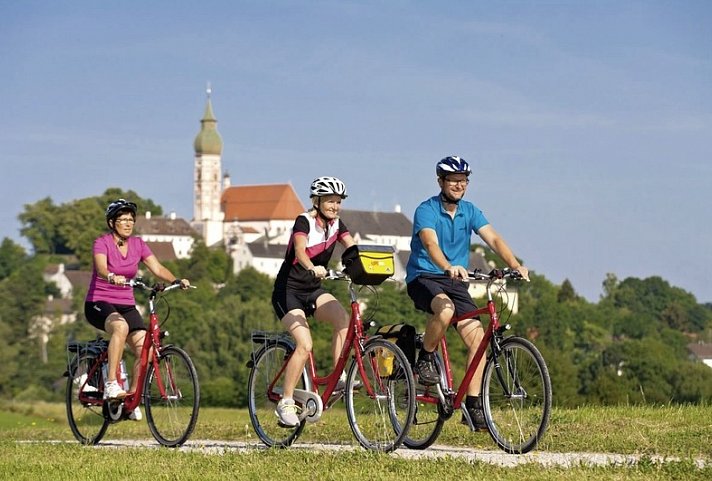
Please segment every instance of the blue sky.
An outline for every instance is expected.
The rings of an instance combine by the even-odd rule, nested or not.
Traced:
[[[236,185],[291,182],[306,203],[308,183],[318,175],[337,175],[345,181],[351,194],[345,208],[391,210],[398,204],[410,219],[417,204],[437,191],[433,166],[443,155],[459,154],[470,162],[475,172],[467,194],[529,267],[557,284],[568,278],[580,294],[597,301],[607,272],[622,278],[658,275],[696,295],[700,302],[712,302],[712,220],[709,189],[712,177],[712,3],[703,1],[491,2],[461,1],[262,1],[146,2],[1,2],[0,7],[0,161],[4,169],[0,181],[0,236],[20,240],[18,216],[24,206],[49,196],[57,203],[100,194],[108,187],[131,189],[188,219],[192,218],[193,143],[204,108],[206,82],[211,82],[213,106],[224,143],[223,165]]]

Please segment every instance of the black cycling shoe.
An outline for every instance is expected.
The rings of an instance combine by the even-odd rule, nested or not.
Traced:
[[[414,372],[418,377],[418,382],[422,385],[429,386],[438,384],[440,381],[440,376],[437,369],[433,354],[422,356],[417,361]]]
[[[475,431],[488,431],[485,419],[483,410],[481,404],[478,399],[477,405],[473,406],[466,406],[467,411],[473,424]],[[463,413],[461,420],[461,424],[465,425],[469,425]]]

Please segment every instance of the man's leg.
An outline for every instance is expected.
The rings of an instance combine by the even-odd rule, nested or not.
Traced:
[[[467,389],[467,395],[465,399],[465,405],[476,430],[486,430],[486,426],[480,395],[483,371],[485,363],[485,357],[483,356],[475,371],[474,375]],[[467,363],[467,367],[469,367],[484,336],[484,332],[480,321],[475,319],[469,319],[458,322],[457,329],[468,350]],[[467,424],[463,415],[463,424]]]
[[[423,341],[423,347],[419,355],[416,365],[416,373],[418,374],[419,382],[424,385],[433,385],[440,382],[440,377],[435,362],[433,353],[437,348],[441,339],[445,335],[455,311],[454,305],[448,296],[442,293],[435,296],[431,302],[431,307],[433,314],[427,323]]]

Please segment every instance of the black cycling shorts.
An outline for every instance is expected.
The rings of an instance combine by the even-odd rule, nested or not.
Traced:
[[[105,331],[105,322],[109,315],[116,312],[122,316],[127,322],[129,326],[129,333],[140,330],[147,330],[142,317],[135,305],[125,305],[113,304],[103,301],[96,302],[85,302],[85,317],[91,325],[100,330]]]
[[[468,291],[469,284],[459,279],[454,279],[447,276],[418,276],[407,285],[407,292],[413,301],[417,309],[428,313],[433,314],[431,303],[434,297],[441,293],[447,295],[451,300],[455,307],[455,316],[458,317],[475,310],[477,308]]]
[[[290,311],[296,309],[302,309],[307,317],[313,315],[316,309],[316,301],[322,295],[328,292],[322,288],[318,288],[314,290],[299,291],[292,289],[274,289],[272,296],[272,302],[275,312],[280,320]]]

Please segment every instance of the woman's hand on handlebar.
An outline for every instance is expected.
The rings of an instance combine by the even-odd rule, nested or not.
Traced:
[[[326,277],[327,275],[327,270],[324,266],[317,265],[310,269],[310,270],[315,277],[322,279]]]
[[[191,287],[190,281],[189,280],[184,278],[185,279],[177,279],[173,281],[173,284],[179,284],[181,289],[187,289]]]

